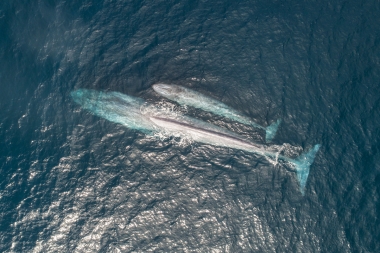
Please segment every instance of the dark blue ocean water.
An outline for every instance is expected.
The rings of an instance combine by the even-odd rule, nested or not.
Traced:
[[[92,1],[32,1],[2,0],[0,7],[0,252],[379,252],[380,139],[380,2],[376,0],[320,1]],[[280,118],[282,123],[273,144],[280,145],[284,143],[306,150],[318,143],[323,144],[311,168],[304,197],[299,193],[295,173],[283,166],[274,166],[261,157],[236,150],[195,143],[184,143],[176,139],[156,139],[90,114],[73,102],[69,92],[81,88],[114,91],[143,98],[153,103],[168,102],[153,92],[151,85],[159,82],[183,85],[219,100],[244,113],[260,124],[267,125]],[[189,107],[187,113],[263,143],[262,132]]]

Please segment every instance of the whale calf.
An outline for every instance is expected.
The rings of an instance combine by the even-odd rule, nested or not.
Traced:
[[[168,99],[176,102],[182,105],[187,105],[225,117],[244,124],[253,126],[253,127],[265,130],[266,134],[266,141],[270,142],[274,137],[277,131],[279,125],[281,121],[278,120],[267,127],[264,127],[256,123],[246,116],[223,103],[200,93],[184,87],[177,85],[173,85],[158,83],[160,84],[154,84],[152,87],[157,93],[164,97]]]
[[[101,117],[113,122],[121,124],[129,128],[139,130],[147,133],[158,132],[162,131],[168,133],[180,133],[190,138],[197,142],[218,146],[233,148],[261,155],[267,158],[279,159],[289,163],[296,171],[301,193],[304,195],[304,191],[309,173],[310,167],[320,146],[319,144],[315,145],[312,149],[305,153],[294,159],[268,151],[266,146],[250,142],[243,137],[230,131],[209,123],[186,116],[181,116],[154,111],[142,112],[141,107],[145,104],[144,100],[116,92],[106,92],[84,89],[79,89],[70,93],[74,101],[93,114]]]

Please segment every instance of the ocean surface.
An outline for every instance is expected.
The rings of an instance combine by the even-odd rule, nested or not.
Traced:
[[[380,4],[379,0],[315,1],[283,1],[149,0],[67,1],[1,0],[0,8],[0,252],[380,252],[380,25]],[[304,196],[300,193],[295,172],[284,164],[273,164],[263,157],[239,150],[213,146],[172,137],[155,138],[91,114],[73,101],[69,93],[81,88],[103,91],[114,91],[140,98],[233,131],[255,142],[264,143],[265,132],[191,107],[184,108],[156,94],[151,87],[155,82],[181,85],[221,101],[251,118],[260,125],[266,126],[278,119],[283,120],[271,144],[303,151],[321,143],[320,149],[311,167]]]

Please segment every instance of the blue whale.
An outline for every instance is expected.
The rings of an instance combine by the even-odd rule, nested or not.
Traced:
[[[304,191],[309,173],[310,167],[320,147],[317,143],[312,149],[305,153],[294,159],[272,152],[268,151],[267,146],[254,143],[247,140],[243,137],[230,131],[206,122],[189,117],[163,113],[159,111],[142,112],[141,107],[146,104],[144,100],[116,92],[107,92],[85,89],[79,89],[70,93],[74,101],[93,114],[132,129],[136,129],[147,133],[158,132],[175,133],[179,133],[192,139],[197,142],[213,145],[237,149],[253,153],[269,158],[282,160],[290,164],[296,171],[301,193],[304,195]]]
[[[235,121],[261,129],[265,130],[266,134],[266,141],[270,142],[274,137],[277,131],[279,125],[281,121],[278,120],[267,127],[264,127],[256,123],[246,116],[223,103],[200,93],[184,87],[178,85],[158,84],[154,84],[152,87],[157,93],[164,97],[168,99],[176,102],[182,105],[187,105],[225,117]]]

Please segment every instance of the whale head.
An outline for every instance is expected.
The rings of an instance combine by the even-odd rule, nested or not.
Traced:
[[[85,89],[77,89],[79,90],[72,91],[70,94],[74,101],[78,104],[82,106],[88,105],[91,104],[95,104],[97,100],[101,93],[97,91],[93,90]]]
[[[154,90],[156,92],[162,96],[163,96],[169,99],[172,99],[178,96],[183,90],[183,88],[179,86],[175,85],[161,84],[161,83],[159,84],[154,84],[152,87]]]

